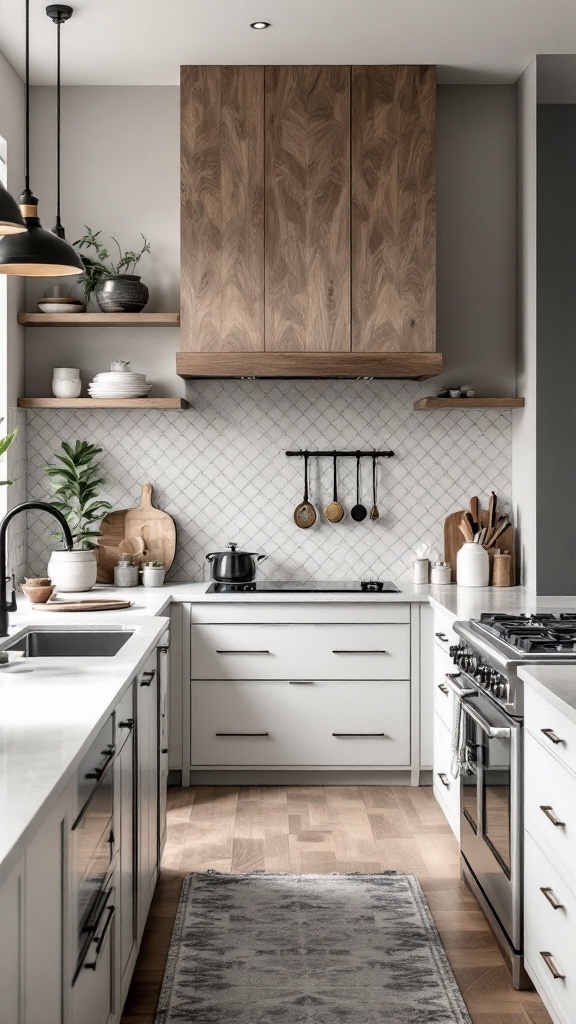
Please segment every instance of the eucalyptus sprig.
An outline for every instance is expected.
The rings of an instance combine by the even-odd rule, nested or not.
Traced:
[[[45,466],[45,472],[50,478],[55,497],[50,504],[63,513],[70,527],[75,546],[84,549],[95,549],[100,530],[92,528],[112,507],[110,503],[98,497],[98,489],[105,481],[99,462],[95,461],[103,449],[85,441],[77,440],[73,446],[64,442],[60,443],[63,454],[55,454],[56,464]]]
[[[84,272],[78,282],[83,284],[85,297],[88,302],[92,293],[96,291],[103,280],[108,277],[124,273],[128,274],[135,271],[136,267],[145,252],[150,252],[150,244],[142,233],[143,246],[139,251],[129,250],[123,252],[119,243],[115,237],[110,236],[117,247],[119,256],[118,261],[114,262],[109,251],[103,244],[100,237],[102,232],[93,230],[85,224],[86,234],[72,244],[79,249],[94,249],[95,259],[80,253],[81,258],[84,265]]]

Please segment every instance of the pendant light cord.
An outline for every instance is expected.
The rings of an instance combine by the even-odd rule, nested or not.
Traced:
[[[25,79],[26,101],[25,124],[25,193],[30,195],[30,85],[29,83],[30,75],[30,5],[29,0],[26,0],[25,8],[26,12],[26,16],[25,68]]]
[[[56,228],[61,229],[61,211],[60,204],[61,182],[61,20],[58,20],[57,25],[57,176],[56,189],[57,193],[56,198]]]

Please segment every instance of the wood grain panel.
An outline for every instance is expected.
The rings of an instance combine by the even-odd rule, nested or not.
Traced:
[[[185,379],[204,378],[228,378],[255,377],[275,379],[322,378],[328,379],[370,377],[385,379],[395,378],[425,380],[442,372],[443,359],[441,353],[395,352],[305,352],[223,353],[215,354],[186,352],[177,352],[177,373]]]
[[[352,281],[352,351],[435,351],[435,294],[436,290],[435,213],[435,68],[431,66],[364,66],[352,68],[351,104],[352,118],[352,223],[351,227]]]
[[[181,78],[181,310],[183,348],[192,351],[247,351],[263,349],[264,235],[264,69],[257,67],[183,67]]]
[[[266,129],[265,161],[266,198],[265,254],[266,270],[266,349],[272,351],[350,351],[349,190],[350,152],[350,68],[341,66],[287,67],[266,67],[265,79]]]

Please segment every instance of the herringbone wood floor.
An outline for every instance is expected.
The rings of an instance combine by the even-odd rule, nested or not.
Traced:
[[[153,1024],[182,879],[187,872],[214,869],[225,872],[278,871],[301,873],[398,870],[418,876],[474,1024],[550,1024],[550,1019],[536,993],[515,992],[496,943],[473,897],[459,879],[458,847],[429,788],[379,787],[293,787],[205,787],[169,790],[169,831],[161,874],[121,1024]]]

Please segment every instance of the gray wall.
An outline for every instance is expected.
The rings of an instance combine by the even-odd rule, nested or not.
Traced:
[[[574,529],[574,511],[576,507],[576,194],[576,105],[539,105],[537,111],[537,148],[538,170],[537,193],[537,376],[538,399],[536,508],[537,512],[537,587],[540,594],[573,594],[576,589],[576,550],[570,539]]]

